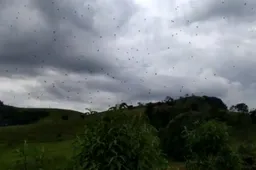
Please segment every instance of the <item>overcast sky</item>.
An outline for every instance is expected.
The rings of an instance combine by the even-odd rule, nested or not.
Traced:
[[[0,0],[0,99],[7,104],[23,107],[56,107],[84,111],[85,107],[97,110],[103,110],[115,104],[123,101],[133,105],[139,101],[144,102],[164,99],[168,95],[174,97],[190,94],[207,95],[219,97],[229,106],[241,102],[247,103],[251,108],[256,106],[256,4],[255,0],[205,0],[201,2],[194,0],[64,0]]]

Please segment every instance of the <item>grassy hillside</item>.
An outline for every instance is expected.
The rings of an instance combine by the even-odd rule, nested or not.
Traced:
[[[59,169],[63,170],[73,154],[73,143],[76,136],[84,133],[85,125],[97,125],[100,120],[105,116],[110,116],[110,120],[119,115],[136,115],[145,116],[145,121],[158,130],[158,136],[160,140],[162,150],[170,161],[170,167],[176,168],[185,169],[184,155],[186,155],[185,141],[181,135],[185,127],[192,131],[195,127],[194,122],[207,122],[211,120],[222,122],[229,127],[228,132],[230,136],[229,141],[229,145],[234,149],[238,148],[243,144],[256,143],[256,124],[254,124],[254,111],[246,111],[244,104],[240,111],[239,107],[233,106],[236,110],[228,110],[225,104],[219,98],[209,97],[187,96],[174,100],[169,97],[164,101],[153,103],[149,103],[143,106],[139,106],[131,108],[126,108],[87,115],[82,117],[80,112],[69,110],[37,108],[38,109],[19,108],[8,106],[0,106],[0,122],[25,122],[24,124],[0,126],[0,167],[4,170],[15,164],[20,157],[16,152],[16,148],[22,148],[25,139],[28,144],[28,154],[34,154],[36,148],[44,147],[44,153],[47,158],[47,164],[54,170]],[[21,119],[19,115],[25,115],[27,119]],[[35,114],[40,114],[44,116],[35,117]],[[11,116],[7,116],[9,113]]]
[[[61,163],[69,159],[72,154],[72,143],[76,136],[82,133],[84,129],[85,124],[95,121],[105,114],[110,113],[108,111],[92,115],[86,115],[85,118],[81,118],[81,113],[76,111],[70,110],[59,109],[31,108],[32,109],[24,108],[14,108],[19,111],[28,110],[32,113],[35,114],[40,111],[45,111],[50,114],[46,117],[42,118],[38,121],[30,124],[22,125],[4,126],[0,128],[0,165],[1,169],[6,169],[16,161],[18,156],[15,149],[22,147],[25,139],[31,148],[31,152],[36,148],[44,146],[46,155],[56,161],[52,164],[56,164],[61,167]],[[122,113],[135,114],[143,113],[144,108],[136,108],[132,110],[125,109],[121,111]],[[68,116],[68,120],[63,120],[61,116]]]
[[[68,140],[74,139],[75,136],[83,132],[86,122],[91,122],[98,119],[98,117],[103,115],[109,112],[104,112],[92,115],[88,115],[83,118],[81,117],[81,113],[76,111],[69,110],[53,109],[29,109],[35,112],[43,110],[48,112],[49,116],[41,119],[37,122],[31,124],[23,125],[8,126],[0,127],[0,143],[4,143],[10,146],[15,144],[19,144],[23,142],[23,140],[27,140],[29,142],[50,142]],[[140,108],[138,109],[133,109],[132,111],[128,110],[123,110],[123,112],[135,114],[144,112],[144,108]],[[68,116],[68,120],[62,120],[62,116]],[[23,108],[18,108],[21,109]]]

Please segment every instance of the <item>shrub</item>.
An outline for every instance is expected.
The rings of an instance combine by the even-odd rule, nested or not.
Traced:
[[[189,151],[186,147],[186,140],[182,133],[183,132],[185,125],[188,129],[192,129],[199,125],[196,125],[203,120],[204,120],[204,114],[197,112],[186,112],[188,113],[184,113],[180,114],[170,121],[166,128],[160,130],[159,135],[161,142],[161,146],[164,152],[165,153],[170,157],[178,161],[185,161],[185,157],[186,157]]]
[[[233,151],[230,146],[229,139],[228,129],[226,125],[222,123],[215,121],[209,121],[202,124],[195,129],[190,131],[186,131],[187,147],[189,148],[190,152],[186,165],[188,170],[202,170],[206,169],[213,170],[241,170],[241,160],[238,154]]]
[[[123,114],[121,114],[114,117],[110,116],[106,116],[97,123],[92,126],[86,126],[84,135],[77,140],[78,152],[74,157],[76,167],[82,167],[83,170],[107,170],[111,169],[142,170],[163,170],[167,169],[167,161],[163,156],[159,148],[159,140],[156,134],[156,130],[151,126],[145,122],[144,118],[136,116],[130,116]]]
[[[163,128],[167,125],[170,120],[171,109],[166,106],[156,106],[155,109],[153,104],[148,104],[146,108],[145,113],[147,116],[149,120],[151,125],[152,125],[157,129]]]
[[[215,119],[215,120],[228,123],[230,115],[224,110],[211,110],[213,111],[209,112],[209,120],[211,119]]]
[[[238,151],[241,157],[243,165],[243,170],[255,170],[256,168],[256,146],[254,144],[250,143],[246,144],[241,144],[238,149]]]

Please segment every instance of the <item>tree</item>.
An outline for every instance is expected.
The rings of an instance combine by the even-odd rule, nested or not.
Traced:
[[[208,104],[210,105],[213,110],[227,110],[227,107],[225,103],[219,98],[215,97],[203,96],[203,97]]]
[[[256,109],[254,109],[249,112],[250,114],[251,119],[253,124],[255,124],[256,122]]]
[[[125,103],[121,103],[119,108],[121,109],[128,108],[128,105]]]
[[[232,111],[236,111],[246,113],[248,113],[249,109],[249,107],[244,103],[238,103],[238,104],[231,106],[230,110]]]
[[[0,107],[3,106],[4,106],[3,100],[2,102],[0,99]]]
[[[88,115],[95,114],[98,112],[96,111],[94,111],[91,109],[87,108],[85,109],[89,111],[84,114]]]
[[[155,128],[159,130],[160,128],[164,128],[168,123],[171,117],[171,108],[167,105],[158,105],[155,107],[154,108],[154,104],[150,103],[148,104],[147,105],[145,111],[145,115],[148,117],[150,124],[154,126]],[[156,104],[158,104],[157,102]]]
[[[174,99],[172,97],[168,96],[167,95],[164,101],[165,103],[169,104],[169,105],[174,103]]]
[[[189,130],[193,129],[198,125],[194,123],[196,122],[200,122],[204,120],[205,120],[206,114],[199,112],[195,112],[189,111],[191,112],[181,113],[179,114],[170,120],[166,128],[160,129],[159,136],[161,141],[161,145],[164,152],[166,154],[170,157],[178,161],[185,161],[185,159],[189,152],[188,148],[186,146],[186,139],[182,133],[185,125]]]
[[[203,170],[207,169],[212,170],[242,170],[242,161],[238,153],[232,150],[228,132],[228,127],[223,123],[215,121],[209,121],[204,123],[203,123],[195,129],[188,131],[185,128],[185,134],[187,146],[190,150],[190,154],[186,163],[186,169],[191,170]]]
[[[125,103],[120,103],[122,104],[117,104],[114,106],[109,108],[108,111],[114,111],[126,108],[128,108],[128,105]]]

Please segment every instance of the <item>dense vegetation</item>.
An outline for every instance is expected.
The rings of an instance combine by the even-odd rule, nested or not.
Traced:
[[[162,101],[144,104],[140,103],[136,106],[129,106],[124,103],[112,107],[107,111],[100,113],[90,110],[85,113],[56,109],[24,109],[7,106],[0,102],[0,126],[0,150],[0,169],[25,170],[86,170],[108,170],[112,169],[129,170],[156,170],[176,168],[181,168],[189,170],[251,170],[256,169],[256,149],[255,145],[256,139],[256,110],[250,110],[245,103],[239,103],[228,108],[222,100],[216,97],[187,95],[178,99],[174,99],[168,96]],[[23,140],[24,144],[20,145]]]

